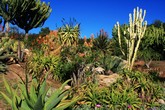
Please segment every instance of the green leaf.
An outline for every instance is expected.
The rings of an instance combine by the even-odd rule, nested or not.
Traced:
[[[30,108],[25,100],[23,100],[21,106],[20,110],[31,110],[31,108]]]
[[[34,104],[32,102],[28,97],[26,92],[26,88],[24,84],[20,84],[19,87],[23,96],[24,97],[26,101],[28,106],[31,108],[33,108]]]
[[[46,80],[44,80],[41,86],[39,91],[39,95],[43,95],[46,90]]]
[[[7,95],[0,91],[0,92],[5,99],[8,103],[10,105],[12,105],[12,101]]]
[[[68,94],[68,91],[65,92],[60,95],[60,94],[56,94],[56,95],[54,95],[54,96],[52,95],[52,97],[50,97],[51,100],[48,99],[49,100],[49,103],[47,103],[48,104],[44,110],[52,110],[54,108],[54,106],[56,106],[57,104],[60,103],[63,98]],[[56,95],[58,95],[56,96]],[[56,97],[56,98],[55,98]],[[48,102],[48,101],[47,101]],[[46,104],[45,105],[46,105]]]
[[[13,96],[12,101],[12,110],[18,110],[17,105],[18,101],[17,103],[18,99],[17,101],[16,96]]]
[[[59,104],[56,108],[52,109],[53,110],[63,110],[67,108],[75,103],[82,98],[77,97],[71,100],[66,100]]]
[[[37,101],[34,106],[34,109],[32,110],[42,110],[44,106],[43,105],[42,100],[42,96],[39,96]]]
[[[63,89],[66,84],[70,81],[72,80],[67,80],[67,81],[63,83],[61,87],[55,91],[52,95],[47,101],[45,104],[44,110],[49,110],[53,108],[67,93],[67,91],[63,92]],[[61,96],[61,94],[62,94],[62,95]],[[62,96],[63,96],[63,97],[62,98]]]
[[[11,96],[12,94],[12,93],[11,89],[4,76],[3,74],[3,79],[5,87],[7,91]]]
[[[24,84],[20,84],[18,85],[20,90],[21,90],[22,94],[24,97],[28,97],[26,93],[26,88]]]
[[[34,104],[37,100],[37,94],[36,94],[34,82],[32,80],[32,83],[30,89],[30,95],[29,93],[31,100],[32,98],[32,101]]]

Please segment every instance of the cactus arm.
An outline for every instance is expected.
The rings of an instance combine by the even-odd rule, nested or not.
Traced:
[[[119,22],[117,22],[118,35],[118,38],[120,50],[125,57],[125,54],[123,50],[121,41],[120,28]]]

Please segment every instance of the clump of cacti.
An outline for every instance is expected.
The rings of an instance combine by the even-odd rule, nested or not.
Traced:
[[[12,41],[8,38],[6,37],[4,37],[0,39],[0,73],[2,73],[6,71],[6,65],[3,63],[5,59],[12,57],[16,56],[14,54],[10,52],[10,45],[14,42]]]
[[[143,38],[147,25],[147,21],[144,21],[145,16],[146,12],[144,9],[144,14],[142,13],[143,11],[142,9],[139,10],[138,6],[137,9],[134,9],[133,17],[132,14],[129,14],[129,28],[123,32],[125,33],[123,34],[128,34],[129,36],[130,37],[124,36],[125,41],[127,45],[127,53],[124,53],[124,51],[121,45],[122,45],[120,31],[120,26],[118,21],[116,27],[118,31],[118,37],[120,49],[123,55],[127,55],[128,67],[129,70],[132,70],[137,54],[137,50],[138,51],[141,40]]]

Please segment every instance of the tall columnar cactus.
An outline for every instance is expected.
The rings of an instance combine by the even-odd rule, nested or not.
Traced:
[[[144,14],[142,9],[139,10],[138,6],[137,9],[134,9],[133,17],[132,14],[129,14],[129,27],[126,31],[125,29],[125,34],[128,33],[129,37],[124,36],[125,42],[126,40],[127,48],[127,52],[129,53],[125,53],[122,47],[121,37],[120,32],[120,26],[118,21],[116,27],[118,30],[118,38],[120,49],[123,55],[127,55],[128,67],[129,70],[132,70],[137,54],[138,50],[141,40],[143,37],[146,30],[147,25],[147,21],[144,21],[145,16],[146,14],[146,10],[144,10]]]

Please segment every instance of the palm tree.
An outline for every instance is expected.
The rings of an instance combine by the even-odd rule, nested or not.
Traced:
[[[71,19],[69,23],[64,23],[64,25],[58,29],[58,33],[59,39],[63,47],[64,46],[69,46],[76,45],[78,43],[78,39],[80,35],[80,24],[73,25],[75,24],[72,22],[76,22],[75,21],[71,21]]]

